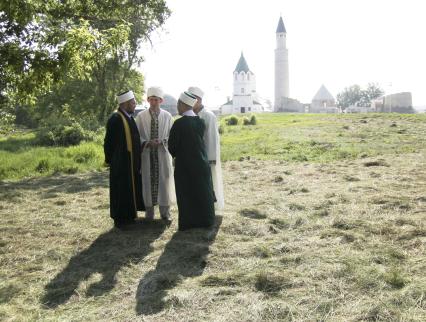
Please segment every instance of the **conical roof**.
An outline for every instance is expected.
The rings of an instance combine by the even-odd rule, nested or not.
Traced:
[[[243,53],[241,53],[241,56],[234,71],[234,72],[238,72],[238,73],[243,71],[248,73],[249,69],[248,65],[243,55]]]
[[[276,33],[286,33],[286,31],[282,17],[280,15],[280,17],[277,28]]]
[[[334,100],[334,98],[333,96],[323,84],[320,88],[312,100],[315,101],[327,101]]]

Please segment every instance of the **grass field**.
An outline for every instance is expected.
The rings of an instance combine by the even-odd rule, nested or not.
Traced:
[[[173,224],[167,228],[158,221],[147,223],[142,220],[129,231],[115,231],[108,216],[108,174],[104,171],[87,171],[98,167],[83,166],[74,174],[60,173],[24,179],[20,174],[0,183],[0,320],[9,321],[345,321],[426,321],[426,315],[426,134],[426,115],[272,115],[258,115],[259,125],[227,127],[222,139],[223,167],[226,209],[218,214],[216,227],[210,230],[176,231],[177,210],[172,208]],[[21,150],[9,146],[11,138],[0,141],[0,158],[14,158],[29,152],[47,154],[47,150],[29,145]]]
[[[323,163],[392,154],[401,154],[417,151],[426,145],[425,130],[426,114],[409,115],[391,114],[354,114],[342,115],[274,114],[257,114],[258,125],[254,126],[225,126],[225,132],[222,136],[222,161],[234,161],[246,158],[254,158],[260,160],[281,160],[289,162],[306,162]],[[68,147],[37,147],[34,133],[24,132],[0,138],[0,180],[19,180],[25,178],[58,174],[71,174],[90,171],[98,171],[103,169],[103,133],[97,135],[94,142],[84,142],[78,146]]]
[[[103,165],[104,161],[102,145],[102,138],[98,137],[96,141],[92,142],[84,142],[78,146],[62,147],[45,147],[36,145],[36,141],[35,134],[31,132],[21,132],[11,136],[0,138],[0,180],[17,180],[25,178],[44,176],[55,174],[73,174],[80,172],[99,170],[103,169]]]

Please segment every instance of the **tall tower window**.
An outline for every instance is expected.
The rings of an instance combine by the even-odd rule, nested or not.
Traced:
[[[237,80],[237,76],[238,76],[236,73],[234,79]]]
[[[247,73],[247,80],[250,80],[250,73]]]
[[[244,88],[241,88],[241,94],[244,94]]]

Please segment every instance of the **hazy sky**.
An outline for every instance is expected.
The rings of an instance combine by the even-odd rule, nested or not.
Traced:
[[[157,31],[152,37],[153,45],[145,45],[142,55],[146,58],[140,69],[145,74],[147,86],[159,85],[168,93],[176,97],[190,85],[200,86],[206,93],[204,101],[207,106],[216,107],[226,102],[226,96],[232,96],[232,75],[242,50],[251,70],[257,77],[257,91],[261,97],[274,99],[274,64],[275,32],[281,13],[287,32],[287,46],[289,50],[290,96],[308,104],[323,83],[334,96],[345,87],[355,84],[363,86],[370,82],[378,82],[387,93],[412,91],[414,106],[426,105],[426,20],[423,0],[289,0],[285,1],[267,0],[260,1],[236,0],[170,0],[166,2],[173,13],[162,29]]]

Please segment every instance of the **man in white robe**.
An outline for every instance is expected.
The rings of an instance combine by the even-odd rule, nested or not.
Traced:
[[[193,109],[193,110],[204,122],[206,126],[204,134],[204,142],[211,169],[213,185],[216,199],[217,200],[215,204],[216,209],[220,210],[224,208],[223,181],[222,176],[220,154],[220,140],[216,117],[214,113],[206,109],[202,104],[202,100],[204,93],[199,87],[189,87],[188,92],[196,97],[197,101]]]
[[[170,113],[160,108],[160,106],[163,101],[163,91],[158,87],[150,87],[147,92],[147,97],[150,107],[138,114],[135,121],[139,131],[142,147],[141,165],[142,185],[142,193],[146,209],[146,218],[150,220],[154,219],[154,206],[159,205],[160,216],[163,220],[170,221],[170,206],[175,200],[172,164],[171,156],[168,151],[168,140],[173,121]]]

